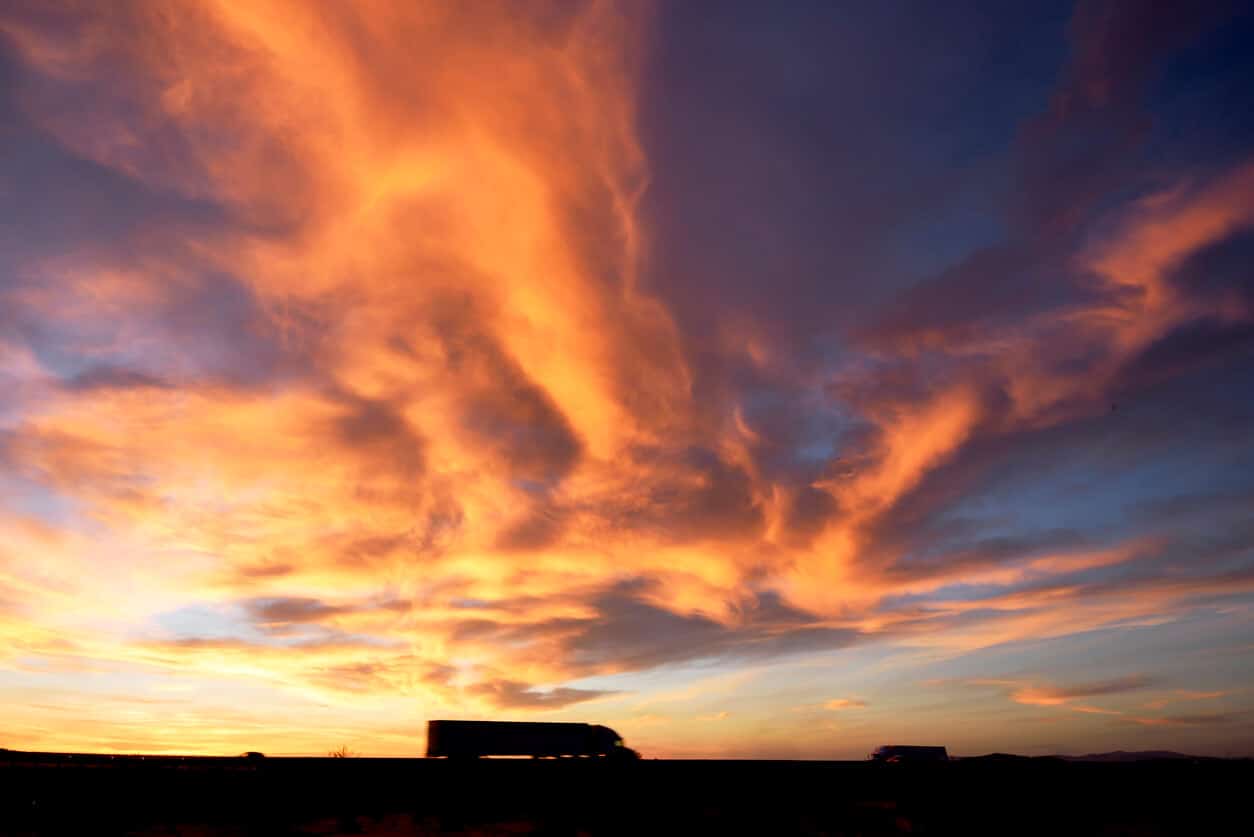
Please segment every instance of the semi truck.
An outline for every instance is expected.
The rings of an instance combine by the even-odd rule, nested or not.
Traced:
[[[439,720],[430,720],[428,724],[427,757],[461,759],[491,756],[529,756],[535,758],[598,758],[622,760],[639,760],[639,754],[624,745],[622,736],[606,726],[578,723]]]
[[[946,748],[942,746],[886,745],[877,748],[870,757],[872,761],[883,763],[904,763],[947,762],[949,759]]]

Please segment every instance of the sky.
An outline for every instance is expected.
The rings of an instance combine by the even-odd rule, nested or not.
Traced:
[[[567,2],[122,1],[105,4],[10,0],[0,10],[0,747],[54,751],[421,755],[432,717],[586,721],[611,725],[648,758],[860,758],[881,743],[941,744],[957,755],[1158,749],[1254,756],[1254,109],[1254,11],[1240,3]]]

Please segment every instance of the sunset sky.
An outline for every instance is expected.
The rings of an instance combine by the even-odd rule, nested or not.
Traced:
[[[69,751],[422,755],[427,718],[581,720],[611,725],[647,757],[859,758],[881,743],[946,744],[952,753],[1077,753],[1136,748],[1254,756],[1254,12],[1242,2],[942,3],[325,0],[6,1],[0,8],[0,748]]]

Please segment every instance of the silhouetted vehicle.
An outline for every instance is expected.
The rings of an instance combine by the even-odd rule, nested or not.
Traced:
[[[926,763],[947,762],[949,758],[945,747],[941,746],[887,745],[877,748],[871,756],[871,761],[883,763]]]
[[[639,758],[639,754],[625,746],[620,735],[606,726],[574,723],[469,721],[435,720],[428,722],[427,757],[472,758],[487,756],[576,757],[634,760]]]
[[[240,754],[240,758],[252,760],[262,759],[265,758],[263,753],[255,751],[249,751]]]

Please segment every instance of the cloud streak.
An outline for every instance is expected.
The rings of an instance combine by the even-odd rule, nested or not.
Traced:
[[[823,704],[823,708],[832,711],[842,711],[852,709],[866,708],[867,704],[864,700],[845,698],[836,698],[827,701]]]
[[[1074,684],[1066,686],[1027,686],[1015,689],[1010,696],[1013,701],[1027,705],[1054,706],[1065,705],[1078,698],[1084,698],[1115,695],[1146,688],[1152,684],[1153,680],[1141,675],[1135,675],[1104,681]]]

